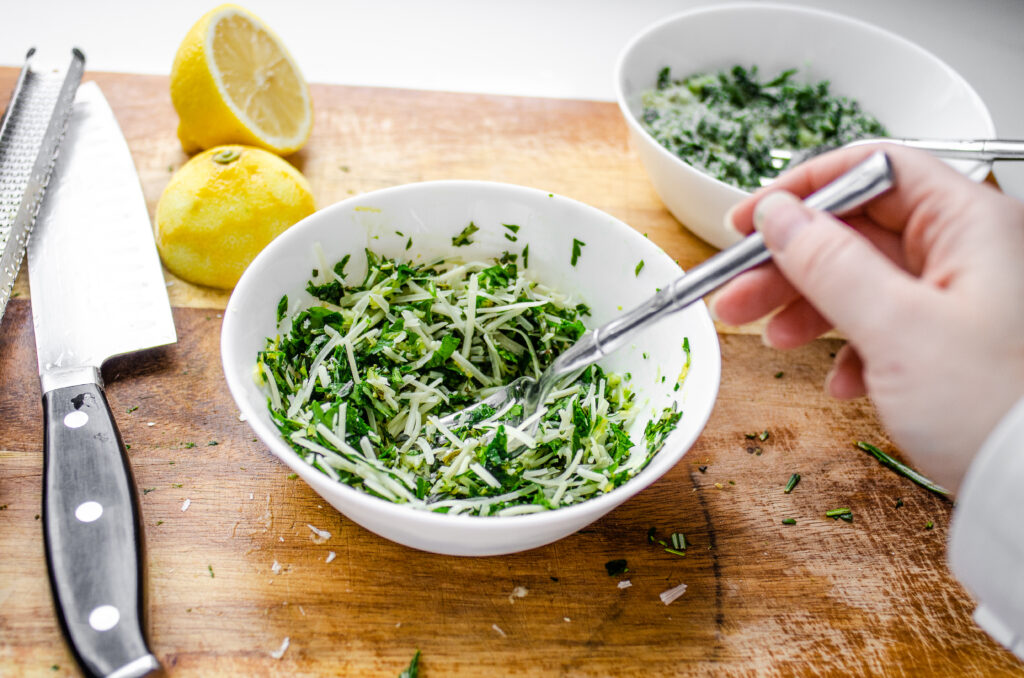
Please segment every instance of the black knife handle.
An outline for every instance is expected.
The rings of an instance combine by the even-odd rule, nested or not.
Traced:
[[[44,466],[43,525],[50,580],[60,623],[82,668],[88,676],[127,678],[145,675],[160,666],[147,647],[142,628],[142,605],[141,536],[136,499],[124,445],[101,386],[90,383],[58,388],[43,394],[44,424]]]

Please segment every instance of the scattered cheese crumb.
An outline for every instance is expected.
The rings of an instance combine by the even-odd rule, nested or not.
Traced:
[[[665,605],[669,605],[683,595],[687,588],[687,584],[681,584],[676,587],[664,591],[660,594],[660,598]]]
[[[280,660],[283,656],[288,648],[290,643],[290,637],[285,637],[279,649],[270,653],[270,655],[273,659]]]
[[[303,616],[306,616],[303,608],[300,604],[298,607],[298,608],[300,612]]]
[[[567,623],[571,622],[571,619],[568,617],[563,617],[563,621]]]
[[[282,566],[280,564],[277,560],[274,560],[273,564],[271,568],[272,572],[274,572],[274,574],[280,574],[282,570]]]
[[[328,555],[326,558],[326,563],[329,563],[333,561],[336,557],[336,553],[333,551],[329,551]]]
[[[181,511],[184,512],[189,508],[191,501],[189,498],[186,498],[183,503],[181,507]]]
[[[321,544],[330,539],[332,535],[329,531],[318,529],[310,524],[306,524],[313,533],[310,538],[315,544]]]
[[[529,592],[528,588],[521,586],[516,586],[508,597],[509,603],[514,603],[516,598],[524,598]]]
[[[283,537],[284,536],[279,536],[279,540],[280,542],[284,542],[285,541]]]
[[[496,625],[498,624],[492,624],[492,629],[497,632],[497,633],[503,637],[507,637],[507,635],[501,628]]]
[[[627,579],[628,580],[623,580],[619,582],[618,583],[618,588],[620,589],[624,589],[628,588],[632,586],[631,581]]]
[[[155,422],[147,422],[147,426],[149,427],[153,427],[155,426]]]
[[[254,495],[253,493],[249,493],[249,499],[252,500],[254,499]]]
[[[238,418],[239,422],[243,422],[247,421],[247,416],[243,413],[239,413]]]

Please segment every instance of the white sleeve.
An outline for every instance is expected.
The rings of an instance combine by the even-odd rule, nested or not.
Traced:
[[[997,641],[1024,660],[1024,513],[1021,508],[1024,497],[1024,399],[1021,399],[1000,422],[987,439],[969,469],[958,496],[951,525],[948,556],[951,570],[972,594],[978,604],[974,614],[975,621]]]

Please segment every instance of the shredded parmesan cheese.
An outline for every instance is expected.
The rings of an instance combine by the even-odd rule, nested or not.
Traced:
[[[687,584],[680,584],[680,585],[662,592],[658,595],[665,605],[669,605],[683,595],[687,588]]]

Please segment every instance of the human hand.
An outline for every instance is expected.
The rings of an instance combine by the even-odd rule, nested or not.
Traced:
[[[735,207],[727,218],[744,235],[756,227],[762,233],[774,260],[728,283],[710,302],[714,315],[727,324],[745,324],[779,309],[768,322],[763,336],[767,345],[783,349],[799,347],[834,327],[847,338],[826,381],[826,390],[834,397],[847,399],[869,394],[893,440],[933,479],[955,491],[984,438],[1024,392],[1024,205],[985,185],[977,185],[926,153],[890,145],[856,147],[823,155],[794,169]],[[888,152],[894,168],[895,188],[840,220],[808,208],[792,196],[807,196],[882,147]]]

